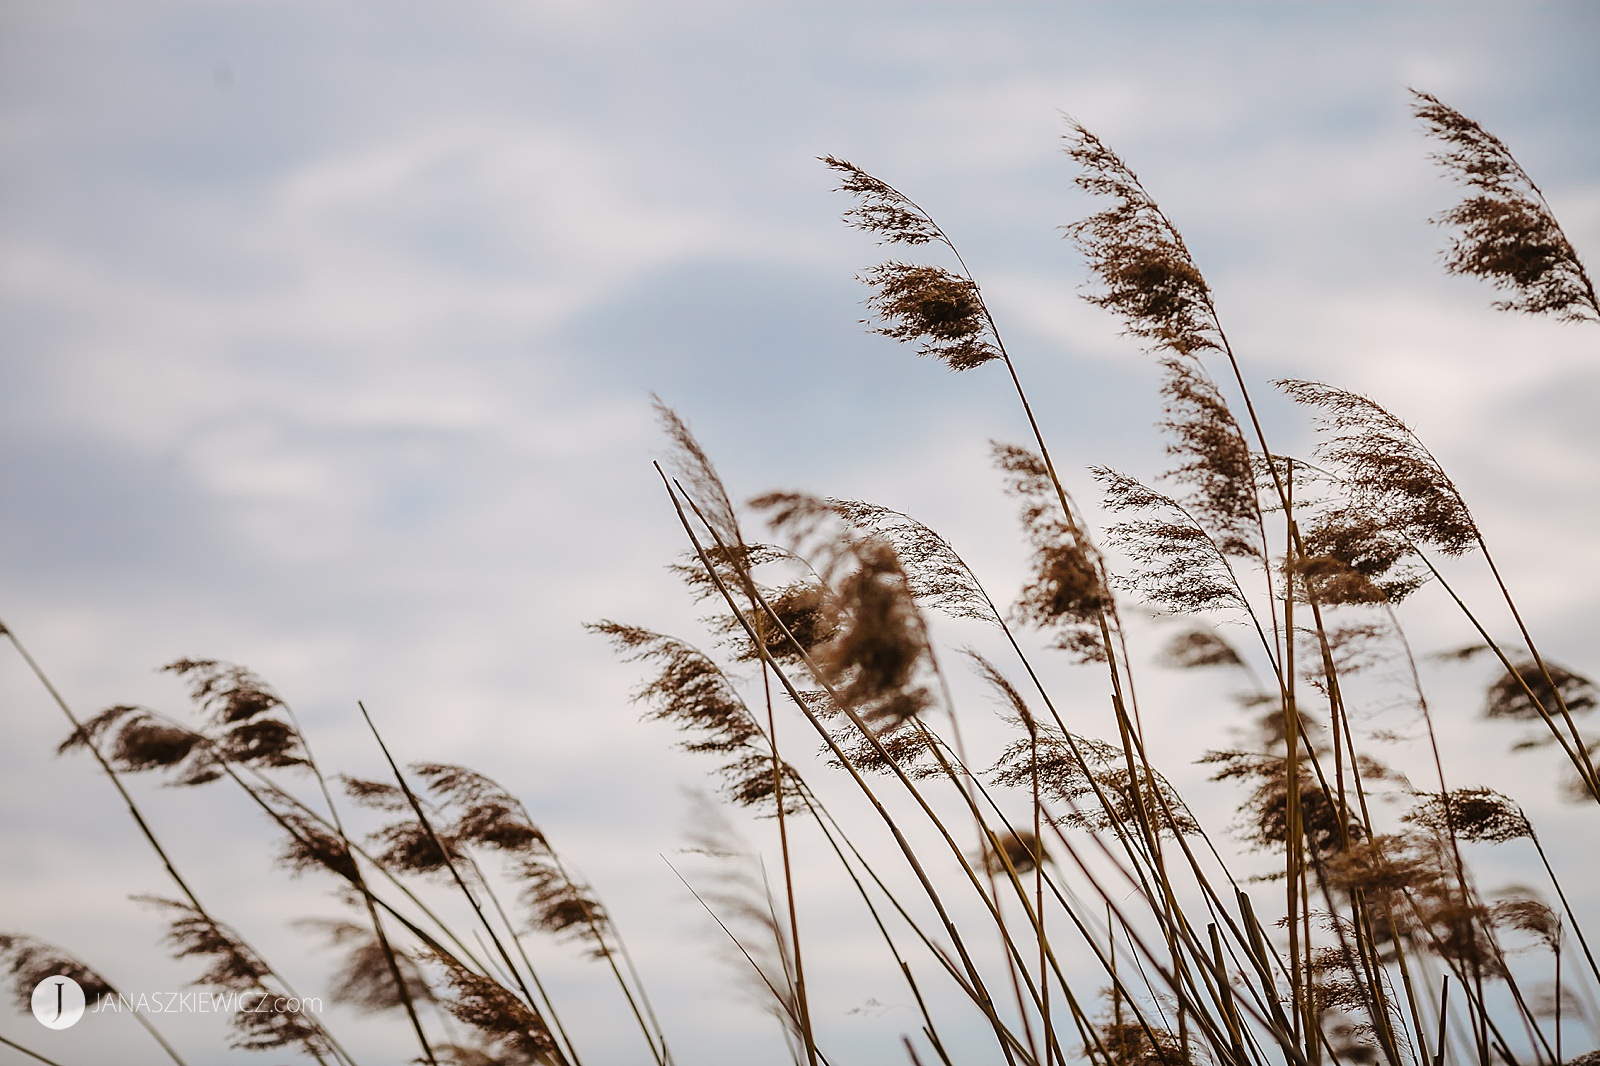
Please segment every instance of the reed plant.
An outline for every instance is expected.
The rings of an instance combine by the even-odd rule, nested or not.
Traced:
[[[1000,374],[1014,394],[1030,436],[992,449],[1029,547],[1026,582],[1007,606],[942,536],[910,516],[877,504],[774,491],[738,505],[684,419],[657,401],[668,453],[656,470],[684,543],[675,571],[707,616],[708,632],[693,640],[607,619],[589,627],[644,675],[636,699],[709,765],[724,802],[772,837],[773,866],[745,862],[709,813],[684,880],[733,949],[743,981],[776,1017],[791,1061],[844,1064],[818,990],[817,885],[830,881],[858,907],[890,997],[913,1009],[896,1053],[909,1063],[1124,1066],[1385,1064],[1391,1066],[1594,1063],[1600,972],[1568,879],[1586,872],[1550,849],[1519,802],[1451,771],[1401,602],[1432,595],[1459,611],[1479,640],[1445,657],[1492,670],[1481,717],[1531,722],[1574,803],[1600,803],[1595,742],[1581,725],[1598,700],[1593,682],[1545,655],[1467,503],[1437,458],[1401,417],[1374,399],[1323,382],[1274,381],[1321,432],[1313,454],[1294,457],[1269,441],[1246,365],[1180,232],[1126,162],[1087,128],[1068,121],[1065,152],[1100,209],[1065,228],[1096,282],[1087,299],[1113,316],[1160,373],[1167,469],[1149,477],[1093,467],[1109,523],[1097,530],[1069,491],[984,291],[950,234],[908,194],[849,161],[825,157],[849,203],[844,220],[897,255],[862,272],[871,329],[962,375]],[[80,720],[7,630],[71,724],[63,747],[93,758],[170,874],[168,895],[151,897],[173,953],[205,967],[203,986],[292,996],[280,971],[193,891],[124,781],[148,773],[184,789],[238,788],[277,830],[283,869],[331,878],[350,915],[321,929],[345,953],[334,984],[347,1003],[400,1018],[422,1063],[580,1063],[583,1049],[546,974],[544,935],[576,943],[613,979],[616,1019],[638,1031],[634,1062],[693,1061],[697,1038],[659,1017],[612,915],[513,794],[468,767],[403,762],[371,728],[390,775],[368,780],[325,771],[285,700],[246,668],[198,659],[166,667],[188,685],[197,712],[184,719],[125,705]],[[1445,269],[1491,283],[1504,311],[1600,324],[1594,284],[1541,192],[1500,140],[1431,95],[1415,93],[1413,111],[1465,198],[1436,219],[1451,232]],[[1151,734],[1179,709],[1139,695],[1150,611],[1171,619],[1159,658],[1171,669],[1234,673],[1246,740],[1198,759],[1239,813],[1234,825],[1209,825],[1152,756]],[[236,1017],[233,1044],[350,1065],[356,1059],[316,1016],[282,1013]],[[18,932],[0,941],[18,995],[49,974],[68,973],[94,992],[113,991],[86,963]],[[1380,699],[1415,720],[1426,774],[1413,780],[1390,765],[1362,710]],[[1520,849],[1541,883],[1497,893],[1474,867],[1486,845]],[[1488,571],[1495,598],[1472,603],[1445,557],[1474,557]],[[970,727],[992,713],[965,697],[982,689],[1000,706],[1004,733]],[[180,1064],[183,1055],[151,1026],[156,1047]],[[1062,664],[1092,680],[1064,689]]]

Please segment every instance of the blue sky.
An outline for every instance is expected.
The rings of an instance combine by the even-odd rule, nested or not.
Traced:
[[[1438,271],[1442,235],[1425,221],[1452,201],[1407,113],[1407,85],[1434,92],[1501,135],[1536,177],[1579,249],[1600,250],[1600,11],[1588,4],[1192,4],[66,3],[7,5],[0,23],[0,610],[83,712],[123,701],[178,708],[182,693],[153,668],[184,654],[244,661],[293,701],[328,761],[377,772],[353,709],[364,698],[403,754],[468,762],[512,785],[642,934],[677,996],[702,1062],[737,1062],[771,1038],[758,1013],[706,1008],[723,981],[696,915],[657,855],[679,847],[695,764],[625,702],[635,677],[579,626],[602,615],[692,633],[697,614],[661,568],[681,549],[653,474],[652,390],[688,418],[738,494],[789,486],[889,503],[940,527],[1006,590],[1020,578],[1019,542],[986,461],[986,440],[1025,432],[998,373],[955,377],[864,331],[857,273],[879,253],[836,220],[843,205],[817,155],[848,157],[918,198],[956,238],[993,302],[1058,453],[1087,497],[1092,462],[1148,473],[1160,463],[1154,371],[1109,320],[1076,297],[1085,275],[1057,228],[1087,212],[1058,142],[1069,111],[1124,155],[1186,235],[1260,392],[1274,376],[1319,377],[1373,394],[1416,425],[1466,490],[1555,653],[1592,670],[1600,552],[1596,330],[1494,315],[1487,289]],[[186,972],[157,957],[155,920],[123,897],[162,889],[160,869],[128,834],[109,788],[82,759],[52,757],[63,724],[14,662],[0,666],[9,744],[0,755],[0,894],[6,922],[69,944],[130,983],[181,984]],[[310,883],[281,893],[262,878],[265,828],[221,802],[201,813],[165,792],[151,796],[210,883],[263,938],[319,895]],[[1268,422],[1296,447],[1310,440],[1293,410],[1267,399]],[[1504,772],[1538,777],[1539,755]],[[628,1061],[600,1035],[601,1061]],[[237,840],[203,843],[236,820]]]

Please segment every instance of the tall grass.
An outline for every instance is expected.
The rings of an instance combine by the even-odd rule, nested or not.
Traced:
[[[736,865],[724,830],[705,828],[687,884],[734,948],[745,982],[775,1015],[794,1063],[844,1063],[817,995],[816,885],[834,881],[858,907],[892,997],[914,1008],[899,1045],[905,1061],[1104,1066],[1561,1063],[1593,1060],[1600,969],[1553,857],[1517,800],[1462,779],[1447,765],[1414,644],[1395,608],[1413,594],[1443,597],[1481,638],[1451,656],[1494,663],[1485,716],[1535,722],[1575,802],[1600,803],[1596,748],[1578,722],[1597,702],[1592,682],[1544,655],[1466,501],[1434,455],[1398,415],[1372,399],[1319,381],[1273,381],[1322,432],[1310,457],[1275,449],[1257,413],[1254,384],[1181,233],[1117,153],[1072,122],[1065,143],[1079,185],[1103,205],[1066,229],[1098,283],[1089,295],[1159,367],[1168,469],[1150,478],[1095,468],[1110,524],[1096,531],[1065,486],[1017,362],[955,240],[910,196],[851,162],[826,157],[850,203],[845,222],[901,254],[864,271],[872,329],[957,372],[1005,374],[1031,436],[992,451],[1031,550],[1024,587],[1007,607],[940,535],[906,514],[865,502],[772,492],[739,507],[684,419],[658,404],[670,454],[657,470],[686,551],[675,569],[709,618],[699,642],[608,619],[590,627],[646,675],[636,697],[711,764],[723,798],[772,830],[776,868]],[[424,1063],[583,1063],[579,1026],[564,1017],[534,933],[572,940],[612,978],[616,1023],[637,1030],[634,1060],[668,1066],[697,1041],[657,1013],[613,917],[513,795],[467,767],[403,763],[372,726],[390,776],[374,781],[325,772],[287,703],[247,669],[202,659],[171,663],[197,705],[188,721],[125,705],[80,720],[9,630],[7,634],[71,724],[63,747],[92,757],[171,876],[170,897],[153,897],[173,953],[205,967],[200,984],[260,996],[294,996],[278,968],[223,921],[174,865],[124,779],[150,773],[185,789],[237,788],[278,827],[283,869],[331,875],[351,913],[324,931],[344,952],[335,998],[399,1018]],[[1502,310],[1600,323],[1593,282],[1539,190],[1499,139],[1433,97],[1417,93],[1414,112],[1467,197],[1437,219],[1453,232],[1445,268],[1496,285]],[[1244,689],[1250,741],[1200,758],[1240,812],[1234,826],[1208,825],[1152,759],[1151,737],[1178,709],[1139,695],[1148,608],[1182,621],[1161,652],[1171,668],[1235,672]],[[281,1011],[235,1016],[233,1045],[349,1065],[356,1060],[318,1016]],[[0,942],[20,998],[45,976],[67,972],[94,994],[115,991],[84,962],[20,933]],[[1412,781],[1388,765],[1361,712],[1380,698],[1416,720],[1428,775]],[[1520,849],[1541,883],[1509,894],[1490,893],[1470,861],[1486,843]],[[1498,598],[1473,604],[1439,565],[1449,555],[1481,559]],[[1007,734],[962,728],[989,712],[955,704],[977,685],[1000,705]],[[1063,660],[1092,678],[1090,701],[1051,682]],[[184,1055],[141,1016],[160,1051],[181,1064]],[[983,648],[947,646],[946,633],[968,633]]]

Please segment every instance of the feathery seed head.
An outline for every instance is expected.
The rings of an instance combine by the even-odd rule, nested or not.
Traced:
[[[879,243],[897,243],[915,246],[933,242],[949,245],[949,241],[930,217],[904,194],[848,161],[829,155],[820,158],[824,164],[843,175],[839,190],[855,197],[858,204],[845,212],[843,218],[851,227],[877,236]]]
[[[914,601],[910,581],[890,540],[877,536],[862,536],[845,523],[832,501],[791,493],[772,493],[751,501],[752,506],[769,514],[769,525],[800,543],[815,544],[819,573],[830,586],[838,620],[834,637],[816,649],[814,658],[835,694],[877,731],[885,734],[931,705],[932,696],[920,675],[931,663],[931,650],[923,618]]]
[[[984,854],[983,861],[986,869],[991,873],[1004,876],[1008,870],[1019,875],[1027,873],[1048,860],[1049,856],[1039,838],[1031,832],[1024,830],[1015,833],[1009,832],[999,835]]]
[[[859,278],[873,290],[865,303],[876,319],[870,331],[896,340],[918,343],[917,354],[941,360],[950,370],[968,370],[1001,357],[994,340],[977,284],[942,267],[890,261],[872,268]]]
[[[881,537],[892,545],[905,571],[911,595],[919,606],[936,609],[953,617],[975,619],[998,625],[1000,620],[976,576],[966,563],[940,535],[914,518],[886,507],[862,501],[828,500],[835,513],[863,534]]]
[[[677,482],[691,498],[701,514],[729,550],[743,551],[745,544],[735,510],[725,487],[709,457],[682,419],[658,397],[651,396],[660,423],[669,441],[668,465]],[[731,563],[746,562],[742,558],[725,560]],[[747,580],[740,571],[740,584]]]
[[[322,930],[330,945],[343,951],[342,960],[329,981],[330,997],[334,1002],[350,1005],[364,1014],[403,1009],[405,999],[395,982],[389,961],[391,957],[398,968],[412,1002],[432,1002],[436,998],[414,957],[391,946],[387,950],[374,934],[371,927],[341,920],[304,919],[296,925]]]
[[[1173,668],[1188,669],[1216,666],[1243,666],[1243,660],[1230,644],[1212,631],[1201,629],[1190,629],[1178,635],[1168,642],[1163,650],[1161,658],[1163,664]]]
[[[1326,435],[1316,452],[1335,467],[1350,494],[1352,504],[1391,530],[1452,555],[1464,554],[1478,544],[1478,531],[1464,500],[1437,460],[1404,422],[1365,396],[1316,382],[1285,379],[1273,383],[1298,403],[1316,409],[1315,418]]]
[[[1456,789],[1446,793],[1419,793],[1419,802],[1405,816],[1406,821],[1419,825],[1442,837],[1447,837],[1452,833],[1461,840],[1499,843],[1533,836],[1532,827],[1523,810],[1510,798],[1486,787]]]
[[[497,1060],[522,1065],[547,1064],[564,1060],[557,1057],[557,1046],[547,1024],[541,1015],[511,991],[493,979],[470,971],[450,956],[434,952],[433,959],[444,967],[451,994],[442,998],[442,1003],[452,1016],[477,1030],[498,1054]]]
[[[1166,454],[1182,461],[1167,476],[1193,490],[1184,500],[1187,510],[1199,520],[1224,554],[1261,557],[1263,550],[1259,542],[1261,511],[1256,491],[1255,465],[1245,438],[1218,388],[1195,361],[1168,358],[1161,360],[1166,377],[1161,391],[1166,400],[1161,427],[1171,435]]]
[[[1398,603],[1428,581],[1427,572],[1407,564],[1416,554],[1405,538],[1362,509],[1346,507],[1326,512],[1299,526],[1303,553],[1295,556],[1290,567],[1307,599],[1325,605],[1381,603]]]
[[[1531,934],[1552,952],[1559,950],[1562,932],[1562,922],[1560,916],[1549,906],[1538,899],[1527,896],[1514,896],[1494,902],[1489,909],[1495,925]]]
[[[1116,513],[1133,512],[1140,517],[1112,524],[1106,531],[1111,543],[1127,554],[1135,569],[1112,579],[1116,586],[1134,592],[1150,604],[1175,614],[1244,606],[1244,600],[1224,554],[1224,545],[1214,538],[1189,509],[1172,497],[1111,469],[1099,467],[1092,470],[1103,489],[1106,508]],[[1242,540],[1230,538],[1228,543],[1252,551]]]
[[[1484,715],[1488,718],[1526,720],[1539,719],[1541,705],[1546,714],[1556,715],[1563,702],[1570,713],[1581,713],[1592,710],[1600,700],[1593,680],[1556,664],[1547,662],[1542,666],[1530,658],[1514,661],[1512,671],[1505,672],[1488,690]]]
[[[14,1002],[20,1011],[28,1012],[35,986],[51,976],[67,976],[82,987],[86,1001],[91,1003],[116,991],[111,984],[83,963],[44,941],[24,934],[0,933],[0,961],[7,973]]]
[[[207,985],[238,992],[274,992],[267,982],[274,972],[237,933],[188,904],[158,897],[136,896],[137,900],[164,910],[171,915],[165,940],[176,959],[195,958],[209,961],[208,969],[192,984]],[[315,1058],[328,1054],[327,1036],[309,1015],[294,1011],[238,1011],[230,1022],[233,1031],[228,1044],[239,1049],[262,1050],[298,1047]]]
[[[1021,521],[1035,552],[1030,560],[1033,575],[1014,608],[1018,617],[1036,626],[1055,630],[1058,646],[1074,652],[1087,662],[1105,659],[1099,624],[1101,612],[1111,609],[1113,601],[1105,582],[1100,555],[1082,531],[1082,524],[1071,513],[1064,513],[1044,459],[1024,447],[991,442],[995,462],[1007,479],[1006,489],[1022,502]]]
[[[606,621],[586,625],[587,630],[608,637],[625,660],[656,662],[661,672],[651,681],[637,689],[633,698],[653,706],[648,718],[669,721],[695,738],[680,743],[685,750],[728,756],[718,771],[725,796],[738,803],[760,810],[773,806],[775,791],[771,748],[758,722],[722,668],[704,652],[680,640],[642,628]],[[786,763],[780,772],[785,774],[784,802],[786,814],[801,809],[799,788],[786,784],[797,777]]]
[[[1219,346],[1220,333],[1207,284],[1191,258],[1182,239],[1139,182],[1132,170],[1083,125],[1069,119],[1067,153],[1081,168],[1074,182],[1088,193],[1114,198],[1112,205],[1065,228],[1067,236],[1075,242],[1102,288],[1086,296],[1087,301],[1120,316],[1127,334],[1186,357]]]
[[[1414,91],[1413,114],[1425,124],[1428,134],[1444,146],[1431,157],[1456,181],[1473,191],[1465,200],[1434,218],[1434,222],[1457,230],[1445,257],[1445,269],[1452,274],[1480,277],[1511,296],[1494,304],[1497,309],[1534,314],[1551,314],[1566,321],[1600,320],[1600,303],[1584,265],[1534,183],[1501,140],[1430,94]]]

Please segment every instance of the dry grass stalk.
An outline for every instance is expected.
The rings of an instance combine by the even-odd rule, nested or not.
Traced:
[[[1207,283],[1180,235],[1126,162],[1075,122],[1067,135],[1079,187],[1110,202],[1069,229],[1097,284],[1087,297],[1158,355],[1169,468],[1151,482],[1098,467],[1111,522],[1102,553],[1064,484],[980,286],[932,215],[893,186],[834,156],[824,159],[853,201],[845,222],[884,243],[945,255],[946,263],[889,260],[863,271],[872,330],[958,371],[1003,363],[1033,434],[1033,446],[993,448],[1033,555],[1015,608],[1002,615],[974,572],[938,533],[887,506],[775,492],[753,500],[785,548],[753,541],[709,456],[680,417],[656,401],[670,451],[662,480],[692,551],[679,573],[715,613],[708,648],[610,620],[589,627],[651,673],[634,695],[694,753],[713,757],[724,800],[775,822],[783,881],[727,869],[697,894],[733,941],[798,1062],[826,1063],[827,1022],[811,1013],[795,871],[802,837],[838,860],[916,1005],[922,1029],[904,1040],[911,1061],[955,1062],[940,1029],[958,1026],[924,996],[932,977],[966,1000],[1008,1066],[1263,1066],[1267,1063],[1438,1066],[1461,1058],[1561,1064],[1572,1018],[1561,963],[1574,942],[1589,966],[1571,981],[1600,983],[1583,929],[1527,812],[1491,789],[1449,787],[1423,682],[1394,608],[1429,583],[1460,606],[1504,671],[1487,691],[1486,718],[1543,721],[1578,771],[1581,790],[1600,800],[1590,742],[1575,720],[1600,702],[1592,681],[1541,656],[1458,488],[1415,432],[1373,399],[1319,382],[1278,382],[1323,428],[1318,467],[1272,451]],[[143,707],[115,706],[74,728],[63,749],[91,752],[180,887],[168,936],[175,953],[205,962],[204,983],[231,989],[287,987],[258,953],[198,903],[121,780],[152,772],[181,787],[233,781],[284,833],[278,864],[291,873],[324,869],[368,921],[329,923],[344,997],[369,1011],[407,1010],[426,1060],[472,1064],[582,1061],[495,885],[515,887],[532,930],[573,941],[608,965],[658,1066],[670,1066],[667,1042],[607,911],[510,791],[468,767],[426,762],[404,772],[374,728],[394,780],[343,779],[345,793],[377,828],[350,835],[289,705],[249,670],[209,660],[182,660],[167,668],[187,684],[202,721],[195,729]],[[1418,93],[1417,114],[1444,148],[1438,159],[1472,194],[1440,219],[1459,231],[1445,266],[1507,290],[1502,309],[1600,319],[1592,283],[1538,190],[1500,141],[1434,98]],[[1235,839],[1273,864],[1263,873],[1221,848],[1171,779],[1151,764],[1130,649],[1140,632],[1121,621],[1127,594],[1189,622],[1164,655],[1172,667],[1230,666],[1249,678],[1255,741],[1204,757],[1216,779],[1242,788]],[[941,626],[971,624],[1003,639],[1032,686],[1028,698],[979,652],[967,658],[999,700],[1009,737],[975,769],[960,735],[956,691],[940,667]],[[1438,786],[1404,789],[1409,811],[1389,807],[1402,779],[1373,756],[1358,718],[1397,663],[1410,667],[1400,695],[1426,731]],[[1429,554],[1482,554],[1526,649],[1495,642]],[[1496,900],[1476,884],[1470,849],[1489,844],[1536,849],[1560,907],[1527,890]],[[1036,638],[1097,671],[1110,699],[1093,706],[1060,706],[1026,642]],[[350,1061],[312,1020],[279,1015],[241,1025],[237,1043]],[[0,939],[15,982],[76,963],[14,934]],[[475,920],[460,932],[405,885],[418,877],[453,887]],[[780,708],[823,746],[818,760],[779,746]],[[1278,880],[1282,921],[1261,922],[1248,881]],[[467,1044],[433,1031],[416,1006],[446,1011],[476,1034]],[[1529,982],[1528,947],[1549,955],[1556,977],[1549,1002]],[[285,781],[310,772],[326,813],[300,801]],[[1215,620],[1243,622],[1255,646],[1213,633]],[[1206,367],[1222,359],[1241,415]],[[1108,984],[1109,1012],[1093,1018],[1084,1007]],[[843,773],[843,798],[810,776]],[[865,825],[843,812],[852,803],[872,808]],[[977,848],[950,828],[970,819]],[[1440,989],[1459,990],[1453,1022]],[[700,850],[729,857],[719,835]]]

